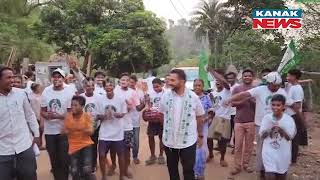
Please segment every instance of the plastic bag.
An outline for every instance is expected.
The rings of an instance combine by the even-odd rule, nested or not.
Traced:
[[[199,177],[203,177],[204,175],[205,168],[206,162],[206,151],[202,148],[197,148],[196,153],[196,160],[194,168],[195,176]]]

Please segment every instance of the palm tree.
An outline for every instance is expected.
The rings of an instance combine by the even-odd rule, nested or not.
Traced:
[[[235,15],[236,14],[235,10],[230,10],[232,9],[226,7],[224,3],[220,3],[216,0],[213,0],[209,2],[203,0],[201,4],[197,10],[193,14],[194,16],[191,21],[191,25],[195,30],[195,35],[198,40],[208,39],[211,56],[216,55],[220,56],[223,52],[223,43],[235,28],[236,21],[237,19]],[[215,60],[215,66],[217,66],[217,62]]]

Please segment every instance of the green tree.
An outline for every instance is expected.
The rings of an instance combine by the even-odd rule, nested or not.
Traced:
[[[32,62],[44,60],[53,52],[53,48],[47,44],[36,37],[35,32],[32,28],[33,23],[38,20],[39,12],[37,8],[40,4],[30,4],[23,0],[4,0],[0,2],[0,63],[5,63],[10,53],[12,48],[16,48],[17,50],[15,58],[17,61],[14,63],[19,65],[23,57],[29,58]]]
[[[209,2],[203,1],[201,6],[194,12],[194,16],[190,24],[195,28],[195,33],[197,38],[200,39],[204,38],[208,38],[209,46],[211,54],[211,61],[213,60],[215,62],[214,65],[217,66],[218,61],[219,57],[223,52],[223,45],[224,41],[228,38],[230,34],[232,34],[235,28],[235,23],[237,20],[235,14],[236,12],[225,8],[225,4],[218,1],[211,1]]]
[[[226,51],[221,57],[220,67],[225,67],[232,62],[236,67],[241,68],[246,68],[250,67],[256,70],[260,70],[266,68],[276,69],[281,61],[284,52],[281,47],[282,47],[284,43],[283,39],[276,39],[279,37],[275,37],[275,39],[266,39],[266,36],[261,32],[253,30],[248,30],[244,31],[238,31],[231,37],[226,40],[224,44],[224,48]]]
[[[107,70],[116,75],[123,71],[134,72],[144,71],[148,68],[154,68],[166,63],[169,61],[168,44],[164,37],[164,33],[165,29],[164,24],[160,19],[156,18],[154,14],[145,10],[141,0],[110,1],[100,0],[65,0],[48,6],[43,9],[41,15],[41,22],[37,25],[40,35],[51,43],[55,43],[69,53],[70,51],[78,52],[79,55],[87,57],[92,55],[96,68],[102,68]]]

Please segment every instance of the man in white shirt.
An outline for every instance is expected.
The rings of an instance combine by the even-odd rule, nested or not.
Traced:
[[[61,134],[64,122],[65,117],[67,113],[71,106],[71,101],[74,94],[73,90],[64,85],[65,76],[65,72],[58,68],[52,72],[51,76],[53,85],[45,88],[42,94],[41,101],[41,115],[45,118],[44,125],[44,131],[46,143],[46,148],[48,152],[50,159],[53,174],[55,180],[68,180],[69,170],[68,141],[66,135]]]
[[[99,94],[94,94],[95,86],[94,78],[90,77],[88,77],[84,80],[83,84],[84,84],[85,93],[81,94],[86,100],[86,103],[84,108],[84,112],[86,112],[90,114],[93,120],[93,124],[94,132],[91,138],[94,143],[92,146],[92,172],[96,172],[97,162],[97,154],[98,138],[99,134],[100,122],[97,118],[98,110],[99,103],[102,101],[103,96]]]
[[[220,160],[220,164],[223,168],[228,166],[228,164],[225,160],[225,156],[227,149],[227,145],[230,140],[231,136],[231,130],[230,132],[231,124],[231,116],[232,110],[231,106],[226,106],[225,107],[224,102],[231,97],[231,93],[229,84],[228,83],[223,77],[224,76],[220,75],[220,79],[217,72],[212,72],[212,73],[216,78],[216,88],[217,90],[210,93],[210,95],[209,95],[213,102],[213,108],[215,115],[215,117],[209,128],[208,139],[209,156],[209,160],[213,158],[213,140],[215,132],[214,131],[215,126],[216,126],[219,121],[223,121],[226,125],[227,128],[224,129],[225,133],[221,133],[221,136],[218,141],[218,148],[220,152],[221,155]]]
[[[14,79],[13,70],[10,68],[2,66],[0,69],[0,120],[0,127],[1,131],[0,136],[0,179],[7,180],[11,180],[15,179],[20,180],[36,180],[37,178],[36,170],[37,168],[35,155],[31,145],[35,143],[39,144],[39,126],[35,115],[27,98],[25,91],[21,89],[12,88]],[[30,129],[34,137],[33,143],[30,134]]]
[[[132,151],[133,161],[135,164],[140,164],[140,161],[138,157],[139,149],[139,143],[140,127],[141,113],[140,111],[145,107],[144,103],[141,103],[139,108],[131,110],[131,114],[133,125],[133,133],[134,135],[133,142],[134,140],[133,145]],[[136,88],[136,85],[138,80],[136,76],[135,75],[131,75],[130,78],[130,85],[129,85],[132,90],[134,90],[136,95],[140,101],[141,102],[143,102],[144,96],[144,92],[141,90]]]
[[[103,71],[99,71],[94,74],[95,84],[95,90],[94,92],[95,94],[106,95],[105,88],[104,90],[103,84],[103,80],[104,82],[106,77],[105,73],[101,72]]]
[[[249,90],[245,92],[240,93],[233,96],[225,103],[227,104],[231,104],[234,102],[238,102],[252,97],[255,98],[256,102],[255,120],[256,130],[257,150],[256,163],[257,169],[255,170],[260,171],[261,178],[262,177],[264,177],[264,168],[263,166],[261,153],[262,149],[262,143],[261,139],[259,135],[259,131],[263,117],[267,114],[272,113],[271,106],[271,101],[272,97],[276,94],[280,94],[284,96],[286,99],[286,103],[287,107],[292,105],[292,101],[291,100],[288,96],[284,89],[280,88],[280,87],[282,83],[282,79],[279,73],[275,72],[272,72],[263,78],[266,80],[267,84],[266,86],[259,86],[255,88]]]
[[[287,90],[288,96],[292,99],[293,103],[293,104],[292,108],[288,108],[286,112],[289,115],[294,119],[296,125],[297,131],[297,133],[292,141],[292,163],[296,163],[299,151],[299,145],[305,145],[307,144],[307,140],[306,129],[304,119],[302,112],[302,105],[304,98],[304,92],[302,87],[298,82],[302,74],[300,70],[296,69],[293,69],[288,72],[287,77],[286,92]]]
[[[125,174],[128,178],[132,178],[132,174],[128,170],[130,162],[130,151],[133,146],[134,142],[133,137],[134,136],[133,129],[132,112],[140,105],[140,101],[135,93],[135,91],[130,88],[129,89],[129,85],[130,75],[127,73],[122,73],[120,76],[120,86],[118,86],[115,90],[115,94],[120,96],[124,98],[128,108],[128,113],[124,115],[123,119],[124,127],[124,132],[125,152],[125,167],[126,169]]]
[[[125,153],[124,134],[124,127],[123,125],[124,121],[123,116],[128,113],[127,105],[122,95],[114,93],[114,82],[109,81],[105,82],[106,96],[103,96],[99,104],[99,109],[98,113],[97,118],[101,120],[101,125],[99,133],[99,158],[100,164],[100,168],[102,176],[102,180],[106,180],[106,168],[105,164],[107,159],[106,156],[109,151],[112,151],[118,155],[119,160],[120,176],[120,180],[123,180],[124,176],[127,176],[124,157]],[[115,163],[115,160],[112,162]],[[115,166],[115,164],[112,165]]]
[[[237,82],[237,74],[234,72],[230,72],[225,75],[226,81],[229,83],[230,89],[231,94],[235,88],[236,87],[240,85]],[[231,117],[230,121],[231,125],[231,135],[233,134],[234,134],[234,128],[235,124],[234,120],[236,113],[236,109],[235,107],[231,107]],[[235,144],[235,136],[233,135],[232,137],[233,137],[231,141],[232,141],[233,145]],[[232,154],[234,153],[234,149],[233,148]]]
[[[205,113],[200,100],[197,95],[185,86],[186,80],[186,75],[183,70],[175,69],[170,72],[170,76],[168,78],[168,83],[172,88],[172,90],[165,93],[162,98],[160,104],[160,110],[164,115],[163,135],[162,139],[165,147],[165,151],[167,158],[167,164],[170,177],[170,180],[175,180],[180,179],[178,166],[180,158],[183,169],[184,180],[194,180],[194,169],[197,143],[198,141],[198,147],[202,147],[203,137],[203,120]]]

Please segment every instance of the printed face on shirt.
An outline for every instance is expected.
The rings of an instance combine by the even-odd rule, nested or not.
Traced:
[[[62,106],[61,103],[62,102],[58,99],[51,99],[49,102],[49,107],[51,112],[55,112],[55,113],[60,111]]]
[[[14,75],[12,71],[10,70],[4,70],[1,75],[0,84],[1,88],[5,90],[10,91],[12,89],[14,82]]]
[[[51,78],[52,78],[52,82],[54,87],[62,87],[64,82],[64,80],[63,76],[58,73],[54,73]]]
[[[77,115],[81,113],[83,108],[78,101],[74,100],[72,100],[71,105],[71,110],[74,115]]]
[[[117,110],[115,106],[111,105],[107,105],[105,108],[105,112],[106,114],[110,111],[117,112]]]
[[[162,85],[157,83],[154,83],[153,86],[154,91],[158,93],[162,92]]]
[[[129,80],[130,80],[128,76],[122,76],[120,79],[120,84],[121,88],[127,88],[129,85]]]
[[[94,92],[95,88],[95,83],[93,81],[90,81],[86,82],[84,87],[86,92],[86,93],[91,94]]]
[[[94,112],[94,111],[96,107],[94,103],[88,103],[86,106],[85,104],[84,111],[90,113]]]

